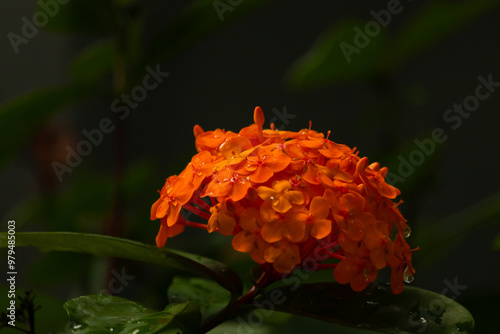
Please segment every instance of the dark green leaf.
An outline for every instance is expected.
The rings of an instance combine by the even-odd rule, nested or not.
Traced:
[[[65,33],[69,32],[73,33],[98,34],[105,32],[110,32],[116,29],[117,25],[117,14],[112,0],[71,0],[64,4],[57,3],[58,1],[49,2],[45,1],[40,1],[38,11],[45,13],[50,17],[47,21],[46,28],[56,31]]]
[[[191,301],[197,301],[199,305],[204,319],[211,317],[225,308],[230,301],[231,297],[227,290],[223,289],[217,284],[212,281],[201,278],[193,278],[175,277],[168,289],[168,296],[171,303],[181,303]]]
[[[122,298],[104,294],[85,296],[73,299],[65,303],[64,307],[68,313],[72,333],[117,333],[126,334],[130,333],[139,334],[150,334],[157,333],[171,323],[178,314],[182,314],[186,310],[191,313],[188,303],[177,305],[160,312],[146,307],[138,303]]]
[[[500,4],[500,2],[493,0],[474,0],[472,1],[450,2],[435,1],[429,2],[420,12],[407,22],[406,26],[396,39],[392,53],[394,64],[400,64],[405,62],[423,50],[433,45],[453,33],[457,31],[465,25],[477,19]]]
[[[310,50],[293,65],[288,74],[288,81],[296,89],[307,89],[326,84],[365,79],[378,73],[382,70],[383,53],[387,46],[387,37],[385,31],[381,30],[377,35],[371,37],[364,32],[366,22],[351,20],[338,23],[321,35]],[[356,38],[365,38],[364,43],[355,43]]]
[[[26,141],[34,132],[40,126],[51,116],[65,107],[78,102],[90,96],[96,92],[96,88],[92,87],[84,87],[77,85],[65,85],[65,86],[43,89],[30,93],[6,103],[0,106],[0,132],[4,138],[0,143],[0,152],[2,152],[0,159],[0,166],[3,166]]]
[[[417,288],[405,287],[404,291],[397,296],[392,293],[390,287],[373,284],[361,292],[355,292],[347,285],[341,285],[337,283],[319,283],[317,284],[304,284],[299,287],[278,288],[281,292],[276,300],[280,302],[274,304],[276,310],[310,317],[351,327],[393,334],[405,332],[410,333],[471,333],[474,327],[474,320],[472,316],[463,306],[444,296],[433,292]],[[263,308],[270,308],[263,302]],[[274,295],[278,296],[275,290]]]
[[[170,23],[166,25],[152,41],[146,54],[146,62],[149,63],[159,61],[161,57],[166,56],[170,57],[180,50],[209,35],[215,31],[225,27],[227,23],[235,20],[271,2],[270,0],[263,0],[241,1],[235,6],[231,5],[225,0],[221,1],[207,0],[198,0],[193,2],[174,20]],[[222,9],[220,9],[220,3],[222,3]]]
[[[418,259],[422,259],[422,264],[428,265],[436,261],[452,249],[455,245],[472,231],[476,230],[478,226],[483,225],[489,222],[497,222],[500,218],[500,191],[488,197],[483,199],[477,203],[446,217],[439,219],[424,218],[423,223],[416,223],[419,227],[416,233],[413,243],[420,246]]]
[[[73,62],[71,66],[71,73],[75,81],[88,82],[93,82],[97,81],[107,74],[112,72],[113,60],[115,55],[114,44],[109,41],[102,41],[91,45],[81,52],[81,53]]]
[[[197,302],[188,302],[184,303],[171,303],[166,307],[164,311],[167,312],[172,313],[176,315],[174,320],[177,325],[182,331],[184,333],[198,333],[200,328],[202,318],[199,305]]]
[[[242,284],[238,275],[222,263],[197,255],[157,247],[130,240],[100,235],[65,232],[18,232],[16,236],[16,246],[33,246],[38,248],[42,251],[68,251],[92,254],[98,256],[108,256],[128,259],[159,264],[201,275],[207,276],[235,295],[241,295]],[[0,247],[7,247],[7,233],[0,233]]]
[[[424,192],[426,187],[429,187],[429,182],[433,182],[433,175],[435,175],[435,167],[440,160],[446,144],[437,144],[431,138],[432,130],[420,134],[415,140],[411,140],[404,142],[394,151],[380,158],[381,165],[387,167],[389,172],[386,177],[386,181],[390,184],[400,189],[405,196],[405,201],[409,200],[408,194],[411,192],[417,194]],[[419,152],[424,156],[423,161],[417,166],[412,162],[415,154]],[[423,150],[420,146],[415,143],[418,139],[419,143],[433,142],[430,144],[425,144],[428,151]]]

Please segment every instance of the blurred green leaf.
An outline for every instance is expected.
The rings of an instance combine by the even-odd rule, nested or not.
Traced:
[[[274,290],[269,294],[276,296],[274,305],[276,310],[314,318],[360,329],[368,329],[376,332],[398,334],[403,332],[412,333],[472,333],[474,326],[474,320],[472,316],[463,306],[444,296],[430,291],[406,286],[402,294],[394,295],[389,286],[373,284],[361,292],[354,292],[349,286],[336,283],[320,283],[316,284],[304,284],[299,287],[282,288]],[[267,310],[269,306],[262,301],[262,307]]]
[[[435,173],[435,167],[440,160],[446,143],[436,143],[432,138],[432,130],[423,132],[414,139],[403,142],[397,149],[379,159],[381,165],[388,167],[388,173],[385,180],[390,184],[400,189],[405,196],[405,201],[409,201],[409,194],[420,194],[426,190],[425,188],[429,186],[429,182],[433,182],[433,176]]]
[[[88,170],[81,166],[82,170],[78,170],[78,177],[73,179],[71,187],[64,188],[57,196],[52,197],[31,194],[6,213],[4,217],[17,217],[20,223],[28,225],[27,231],[32,226],[39,226],[43,222],[48,230],[76,231],[86,233],[98,233],[102,231],[102,227],[112,205],[113,179],[109,173],[101,173],[91,168]],[[128,166],[124,180],[124,192],[126,200],[129,204],[126,208],[127,221],[137,221],[137,225],[131,224],[142,235],[145,231],[149,236],[153,229],[157,229],[157,226],[153,225],[146,227],[142,224],[144,217],[144,210],[151,206],[150,201],[154,199],[150,195],[151,188],[156,186],[150,177],[154,166],[151,162],[137,161]]]
[[[51,286],[49,287],[59,286],[65,282],[83,277],[87,274],[90,262],[90,257],[86,254],[80,254],[61,252],[53,252],[44,254],[30,265],[28,274],[29,284],[32,288],[44,287]],[[64,267],[64,271],[60,269]]]
[[[115,55],[115,49],[114,44],[110,41],[100,41],[89,46],[82,51],[72,63],[70,68],[71,74],[75,81],[88,82],[95,82],[102,78],[105,75],[111,73],[113,64],[113,59]]]
[[[231,295],[217,284],[212,281],[201,278],[193,278],[175,277],[168,289],[168,298],[171,303],[182,303],[190,301],[196,301],[200,306],[201,312],[204,319],[210,318],[225,308],[231,299]]]
[[[465,25],[479,18],[500,4],[497,0],[451,2],[437,1],[431,2],[406,23],[405,27],[396,38],[388,38],[387,32],[388,28],[382,26],[373,18],[367,21],[342,21],[323,33],[308,52],[294,63],[287,75],[287,81],[294,88],[302,90],[335,83],[369,79],[386,72],[390,72],[424,50],[453,33]]]
[[[319,37],[310,50],[293,64],[287,75],[287,79],[293,88],[304,90],[327,84],[364,79],[377,74],[382,70],[382,63],[388,43],[385,31],[381,28],[380,32],[372,37],[364,32],[366,22],[355,20],[347,20],[339,23],[327,30]]]
[[[432,218],[424,217],[421,223],[416,223],[419,227],[415,233],[415,240],[411,243],[420,246],[419,257],[424,265],[428,265],[433,263],[438,260],[449,251],[470,232],[477,229],[480,225],[500,219],[500,191],[480,201],[453,214],[442,218]]]
[[[44,252],[53,251],[67,251],[92,254],[98,256],[108,256],[128,259],[159,264],[200,275],[207,276],[235,295],[240,295],[242,290],[242,283],[237,274],[223,264],[213,260],[189,253],[159,248],[130,240],[100,235],[66,232],[17,232],[16,237],[16,246],[34,246]],[[0,247],[4,248],[8,246],[6,233],[0,233]]]
[[[496,236],[493,242],[492,246],[494,250],[500,250],[500,234]]]
[[[197,0],[188,5],[185,10],[174,20],[166,25],[151,42],[146,52],[145,63],[153,63],[159,61],[162,57],[166,56],[170,57],[180,50],[198,41],[216,31],[223,28],[228,23],[244,16],[266,4],[270,4],[272,1],[264,0],[240,1],[238,5],[231,5],[225,0],[221,1],[207,0]]]
[[[398,65],[408,61],[411,58],[455,32],[467,24],[479,18],[484,14],[489,12],[500,4],[500,2],[493,0],[474,0],[472,1],[451,2],[437,1],[429,2],[411,19],[406,24],[395,40],[394,47],[390,53],[394,65]]]
[[[112,186],[113,178],[106,174],[95,173],[83,174],[74,180],[72,186],[65,189],[57,196],[44,196],[40,195],[36,196],[31,195],[11,210],[6,216],[16,216],[20,222],[33,226],[40,226],[40,223],[45,223],[46,228],[50,230],[78,231],[86,233],[97,233],[101,231],[103,225],[112,203]]]
[[[46,28],[54,31],[66,33],[74,33],[95,34],[108,33],[114,31],[118,25],[116,9],[112,0],[70,0],[63,4],[56,1],[49,2],[47,1],[39,1],[38,12],[44,13],[49,16],[47,21]]]
[[[84,296],[70,300],[64,304],[64,308],[67,310],[72,333],[119,333],[150,334],[157,333],[171,323],[177,315],[187,311],[191,313],[192,309],[188,307],[188,303],[177,305],[160,312],[146,307],[138,303],[122,298],[102,294],[96,295]]]
[[[0,106],[0,131],[5,139],[0,142],[0,152],[2,152],[0,159],[0,167],[3,167],[6,163],[19,149],[34,132],[52,115],[64,108],[87,98],[96,93],[96,88],[93,87],[70,84],[65,86],[42,89],[25,95],[4,104]]]
[[[184,303],[171,303],[163,310],[166,312],[172,313],[176,315],[174,320],[179,327],[183,333],[198,333],[201,323],[201,314],[199,304],[196,302],[188,302]]]

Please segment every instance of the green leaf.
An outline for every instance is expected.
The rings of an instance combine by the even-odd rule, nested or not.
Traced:
[[[360,329],[367,329],[382,333],[398,334],[403,332],[414,333],[471,333],[474,328],[474,320],[472,316],[463,306],[444,296],[430,291],[406,286],[402,294],[394,295],[388,286],[372,284],[361,292],[354,292],[349,286],[336,283],[320,283],[316,284],[304,284],[299,287],[279,288],[279,295],[276,289],[269,293],[278,297],[274,305],[276,310],[305,316]],[[262,302],[263,307],[269,309],[268,303]]]
[[[476,230],[478,226],[483,225],[489,222],[497,222],[500,218],[500,191],[482,200],[453,214],[443,218],[423,218],[422,222],[416,223],[419,227],[416,232],[413,244],[419,245],[418,258],[422,260],[422,264],[428,265],[435,262],[449,251],[461,240],[465,237],[472,231]]]
[[[193,2],[174,20],[162,29],[149,45],[145,58],[147,63],[157,62],[164,56],[170,57],[180,50],[198,41],[216,31],[225,27],[230,22],[242,17],[266,4],[270,4],[272,1],[264,0],[240,1],[238,5],[233,6],[225,0],[220,1],[208,0],[198,0]],[[223,9],[219,9],[218,4],[223,3]]]
[[[88,82],[95,82],[102,78],[106,74],[111,73],[115,54],[114,44],[110,41],[101,41],[91,45],[82,51],[78,57],[71,63],[71,74],[75,81]]]
[[[408,61],[409,59],[453,33],[457,31],[464,26],[489,12],[500,3],[495,0],[476,0],[472,1],[450,2],[436,1],[428,2],[418,14],[408,21],[397,38],[392,51],[392,57],[395,65]]]
[[[54,31],[66,33],[76,33],[93,34],[110,33],[116,29],[118,25],[116,10],[112,0],[70,0],[63,4],[58,3],[58,1],[53,1],[54,6],[49,6],[47,1],[40,1],[38,11],[46,14],[50,17],[47,21],[46,28]]]
[[[171,303],[166,307],[164,311],[175,314],[176,315],[174,320],[183,333],[198,333],[201,324],[202,316],[200,310],[199,304],[196,302],[188,302],[184,303]]]
[[[335,25],[322,34],[307,53],[294,63],[287,75],[287,79],[293,88],[304,90],[327,84],[337,83],[368,78],[378,73],[383,69],[381,61],[386,58],[382,55],[387,46],[387,36],[382,27],[380,33],[372,37],[365,35],[367,39],[366,47],[357,47],[354,39],[361,35],[357,30],[364,32],[366,22],[355,20],[346,20]]]
[[[182,314],[186,310],[191,314],[192,308],[188,307],[189,303],[182,304],[175,307],[169,307],[163,311],[159,312],[132,301],[123,298],[102,294],[97,295],[84,296],[70,300],[65,303],[64,307],[68,313],[72,333],[119,333],[150,334],[157,333],[171,323],[178,314]]]
[[[408,140],[399,145],[396,150],[384,156],[379,159],[381,165],[387,167],[389,172],[386,177],[386,181],[392,185],[400,189],[402,194],[405,194],[405,201],[409,202],[410,194],[420,194],[426,191],[426,189],[433,180],[435,173],[435,169],[442,156],[446,143],[438,144],[432,138],[432,131],[431,130],[418,134],[415,140]],[[433,148],[427,148],[428,152],[425,151],[415,143],[417,139],[420,142],[432,141]],[[417,166],[411,162],[416,152],[420,152],[424,156],[423,161]]]
[[[227,290],[223,289],[217,284],[212,281],[201,278],[193,278],[175,277],[168,289],[168,296],[171,303],[181,303],[191,301],[195,301],[199,303],[203,319],[210,318],[225,308],[228,304],[231,298],[231,296]]]
[[[98,256],[109,256],[159,264],[200,275],[207,276],[235,295],[240,295],[242,290],[242,283],[237,274],[223,264],[213,260],[189,253],[159,248],[131,240],[101,235],[65,232],[17,232],[16,237],[16,246],[34,246],[44,252],[51,251],[67,251],[92,254]],[[7,248],[7,233],[0,233],[0,247]]]
[[[2,152],[0,159],[0,167],[4,166],[6,163],[26,141],[48,118],[69,105],[74,104],[96,93],[96,88],[71,84],[65,86],[42,89],[25,95],[0,106],[0,132],[4,138],[0,143],[0,152]]]

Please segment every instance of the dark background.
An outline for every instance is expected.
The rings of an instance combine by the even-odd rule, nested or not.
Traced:
[[[325,30],[348,18],[355,18],[365,22],[371,20],[370,11],[387,8],[387,2],[274,1],[231,22],[224,21],[217,30],[157,63],[169,76],[140,103],[121,126],[126,132],[124,142],[115,133],[104,136],[103,142],[60,183],[54,178],[49,159],[40,158],[45,149],[53,156],[65,156],[53,141],[76,144],[82,137],[81,130],[95,128],[104,116],[115,120],[108,98],[95,99],[64,110],[39,127],[0,173],[0,211],[4,221],[16,219],[19,231],[46,230],[69,230],[106,233],[104,226],[112,217],[113,179],[117,174],[115,155],[118,146],[125,149],[124,165],[132,180],[125,197],[122,229],[115,234],[152,244],[159,224],[149,221],[149,207],[156,199],[165,178],[182,170],[194,152],[193,124],[199,124],[206,130],[220,128],[236,131],[253,122],[253,108],[258,105],[263,108],[267,125],[275,114],[274,109],[294,115],[285,128],[294,131],[307,127],[310,119],[314,129],[321,132],[332,131],[330,139],[360,149],[360,155],[398,168],[398,155],[405,157],[416,148],[414,140],[428,138],[435,127],[442,127],[449,138],[403,183],[399,185],[405,203],[400,207],[416,236],[409,239],[411,246],[421,246],[422,250],[415,253],[416,276],[412,285],[440,292],[446,287],[444,281],[456,280],[467,288],[456,298],[476,317],[479,332],[485,332],[498,310],[497,301],[500,294],[498,270],[499,256],[491,244],[500,230],[497,211],[490,215],[480,210],[476,221],[456,236],[453,232],[461,227],[464,210],[497,193],[500,180],[498,171],[500,134],[500,92],[496,91],[454,131],[442,120],[445,111],[474,93],[480,75],[500,82],[499,8],[494,7],[446,34],[435,43],[415,54],[402,66],[374,77],[339,81],[307,89],[295,88],[288,79],[291,67],[310,50]],[[96,37],[83,34],[75,35],[42,30],[15,54],[6,35],[10,32],[19,33],[23,16],[31,17],[36,10],[35,2],[1,1],[0,80],[0,102],[4,103],[30,91],[68,82],[70,61],[86,46],[95,41]],[[93,274],[83,273],[73,264],[67,276],[37,280],[43,271],[39,260],[54,263],[54,268],[68,260],[42,257],[35,251],[26,251],[23,284],[67,300],[80,293],[91,293],[98,287],[105,265],[94,260],[83,260]],[[145,1],[146,24],[143,36],[145,45],[161,27],[174,19],[187,6],[185,1]],[[420,1],[402,1],[403,10],[382,31],[396,37],[425,4]],[[420,241],[428,232],[447,241],[448,231],[455,242],[437,258],[433,257],[439,241],[424,249]],[[208,235],[189,234],[171,245],[204,252],[201,246],[185,246]],[[141,283],[134,283],[128,294],[142,294]],[[336,63],[331,66],[356,67],[355,53],[351,63]],[[42,208],[47,197],[51,197],[52,209],[46,211]],[[440,223],[440,231],[429,232],[429,226]],[[222,250],[212,255],[232,258]],[[449,13],[443,12],[436,20],[444,19]],[[8,134],[2,133],[2,141],[9,141]],[[498,200],[491,205],[492,209],[500,207]],[[420,225],[426,232],[418,238]],[[238,6],[226,16],[237,14]],[[23,127],[22,121],[11,128]],[[443,32],[429,31],[431,35]]]

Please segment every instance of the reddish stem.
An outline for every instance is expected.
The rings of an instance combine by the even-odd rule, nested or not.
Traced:
[[[200,198],[198,197],[200,192],[198,191],[193,197],[193,202],[201,208],[207,211],[209,211],[211,207],[210,205]]]
[[[210,214],[196,207],[195,207],[188,203],[187,203],[183,205],[183,208],[207,220],[209,220],[210,216]]]
[[[198,228],[205,230],[207,229],[207,225],[200,223],[193,222],[189,221],[185,221],[185,226],[191,227]]]

